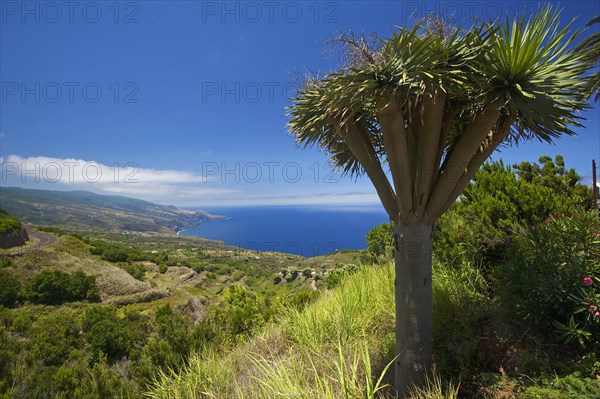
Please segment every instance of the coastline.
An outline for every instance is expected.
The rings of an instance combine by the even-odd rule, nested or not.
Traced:
[[[232,219],[230,216],[218,215],[210,214],[204,211],[195,211],[202,214],[202,219],[198,220],[195,224],[191,225],[185,225],[177,226],[174,230],[177,236],[182,236],[181,232],[182,233],[186,231],[200,226],[207,221],[226,220]],[[190,236],[193,237],[198,237],[196,236]]]

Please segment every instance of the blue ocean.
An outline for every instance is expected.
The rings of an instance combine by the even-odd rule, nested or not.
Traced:
[[[273,207],[222,208],[203,209],[210,213],[228,217],[224,219],[206,221],[195,227],[182,230],[179,234],[186,236],[195,236],[222,241],[229,245],[257,251],[276,251],[309,257],[321,255],[343,249],[366,249],[366,234],[371,228],[389,220],[382,207],[376,206],[319,207],[315,206]]]

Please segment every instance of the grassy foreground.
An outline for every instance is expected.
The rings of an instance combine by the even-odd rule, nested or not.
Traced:
[[[393,357],[394,335],[393,265],[383,264],[363,267],[347,277],[334,289],[326,293],[315,302],[301,310],[293,308],[285,311],[279,321],[271,325],[259,335],[227,353],[210,353],[191,357],[188,368],[176,373],[163,373],[149,394],[151,398],[175,399],[208,398],[348,398],[390,398],[391,373],[386,373]],[[473,292],[477,281],[463,273],[450,271],[436,267],[434,289],[434,304],[444,307],[454,301],[460,301],[463,291]],[[453,398],[457,395],[455,387],[442,388],[439,380],[433,379],[427,392],[415,392],[415,397]]]

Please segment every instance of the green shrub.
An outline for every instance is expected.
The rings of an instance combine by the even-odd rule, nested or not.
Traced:
[[[238,281],[244,277],[246,273],[244,271],[238,270],[232,274],[232,279],[237,282]]]
[[[59,310],[48,315],[37,319],[34,324],[30,336],[29,336],[31,347],[27,354],[28,358],[30,364],[40,362],[45,366],[59,366],[68,361],[71,356],[71,352],[81,347],[79,338],[80,328],[76,312],[70,309],[64,308],[60,308]]]
[[[600,398],[600,380],[595,379],[585,378],[576,373],[563,377],[555,377],[551,379],[545,379],[539,384],[527,387],[524,391],[518,394],[518,399],[579,399]]]
[[[156,330],[150,337],[142,349],[139,353],[137,361],[134,367],[136,375],[145,383],[149,383],[153,381],[161,371],[172,370],[179,370],[186,362],[189,355],[194,349],[199,347],[202,343],[195,341],[192,335],[192,324],[191,320],[175,310],[168,304],[158,308],[155,314]]]
[[[4,256],[0,255],[0,269],[4,268],[13,267],[15,266],[14,261],[13,263],[12,259],[7,256]]]
[[[85,241],[91,245],[90,253],[94,255],[98,255],[105,260],[113,263],[124,262],[147,261],[158,263],[164,262],[168,257],[165,253],[157,254],[147,252],[143,252],[134,247],[127,247],[117,243],[108,242],[100,240],[88,240]]]
[[[93,352],[93,359],[99,359],[103,353],[111,360],[119,359],[130,354],[136,340],[138,340],[138,334],[145,329],[145,323],[140,319],[131,320],[127,318],[118,318],[115,308],[99,305],[86,308],[83,318],[82,324],[85,340]]]
[[[156,257],[155,262],[163,264],[169,261],[168,253],[162,252],[156,255]]]
[[[540,164],[525,162],[508,167],[501,161],[484,164],[457,202],[443,215],[438,219],[433,248],[435,257],[443,263],[466,261],[485,266],[496,265],[508,259],[508,250],[513,242],[513,238],[523,232],[527,227],[543,222],[550,214],[559,212],[564,213],[578,208],[591,206],[591,189],[580,183],[581,179],[574,169],[566,170],[562,156],[557,155],[554,161],[548,156],[539,157]]]
[[[67,302],[83,300],[95,301],[100,300],[95,277],[86,275],[82,272],[67,273],[56,270],[44,270],[28,280],[23,289],[23,295],[24,299],[30,302],[49,305],[58,305]]]
[[[140,264],[136,263],[119,263],[118,266],[119,267],[128,272],[130,275],[139,280],[143,280],[146,271],[144,266]]]
[[[9,215],[6,211],[0,208],[0,235],[8,234],[12,234],[17,232],[21,230],[21,223],[18,219],[14,217]]]
[[[432,337],[435,361],[437,370],[442,376],[457,379],[465,379],[477,373],[484,363],[484,355],[479,347],[479,338],[483,335],[485,316],[492,313],[494,309],[491,301],[486,297],[487,284],[480,271],[470,263],[464,263],[452,266],[435,262],[433,270],[433,332]]]
[[[597,211],[576,211],[569,215],[557,215],[550,218],[544,223],[533,228],[527,236],[517,240],[511,252],[511,258],[500,270],[499,287],[503,287],[501,294],[513,319],[541,332],[554,331],[555,337],[567,343],[576,342],[582,345],[600,345],[600,236],[600,219]]]
[[[390,223],[382,223],[382,224],[371,229],[366,235],[367,247],[367,251],[372,257],[376,258],[393,259],[394,255],[393,230],[393,225]]]
[[[168,343],[177,355],[184,357],[189,353],[192,347],[190,334],[192,322],[180,313],[173,310],[168,304],[161,307],[157,310],[155,315],[157,328],[160,337]]]
[[[16,355],[18,352],[18,342],[8,334],[4,326],[0,325],[0,398],[9,397],[13,385],[15,370],[14,363]]]
[[[318,296],[317,291],[303,289],[291,295],[285,300],[284,305],[286,307],[291,307],[295,308],[299,310],[304,308],[307,305],[315,300]]]
[[[224,291],[223,295],[225,302],[224,306],[215,306],[209,307],[209,314],[198,323],[193,333],[194,341],[210,347],[223,348],[230,347],[245,337],[249,336],[267,323],[275,315],[275,309],[272,303],[265,297],[257,296],[236,285],[232,285]],[[301,301],[302,297],[297,299]]]
[[[101,256],[104,260],[115,263],[120,262],[127,262],[129,257],[127,251],[124,249],[115,247],[105,249],[101,252]]]
[[[0,305],[10,307],[15,304],[19,297],[19,293],[21,285],[18,279],[9,272],[4,270],[0,269]]]
[[[213,272],[208,272],[206,275],[207,279],[211,281],[212,281],[216,280],[216,276],[217,277],[215,273]]]

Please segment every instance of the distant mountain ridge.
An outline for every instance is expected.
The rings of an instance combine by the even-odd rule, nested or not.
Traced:
[[[158,232],[163,233],[176,232],[183,228],[195,226],[206,220],[221,218],[201,210],[193,211],[183,209],[170,205],[161,205],[142,200],[116,195],[103,195],[85,191],[61,191],[28,189],[13,187],[0,187],[0,207],[24,222],[40,225],[49,225],[77,229],[98,228],[142,232]]]

